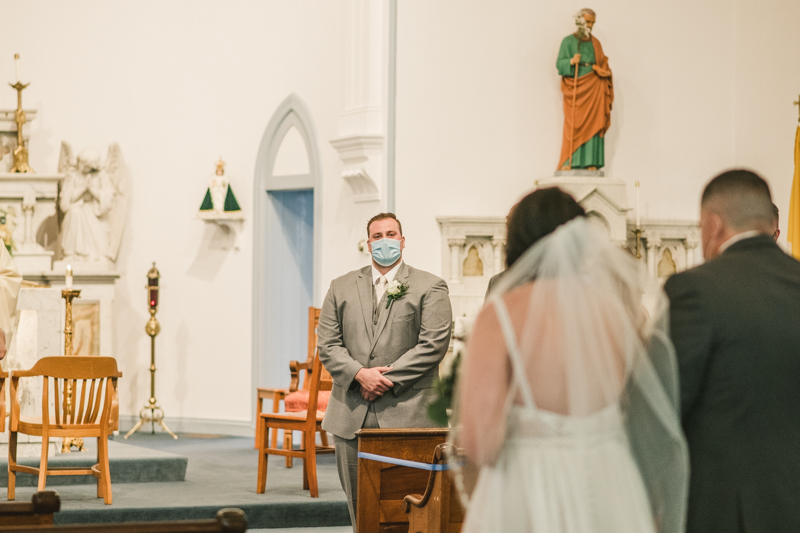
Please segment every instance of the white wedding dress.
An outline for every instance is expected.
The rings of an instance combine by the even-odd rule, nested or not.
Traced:
[[[460,373],[450,435],[451,468],[466,509],[463,533],[683,533],[688,486],[688,455],[678,416],[677,362],[668,334],[666,298],[658,287],[651,292],[638,262],[592,228],[586,219],[579,218],[564,224],[532,246],[503,274],[478,318]],[[651,316],[642,309],[642,296],[650,291],[662,305]],[[536,398],[549,409],[538,408]]]
[[[514,379],[526,406],[513,405],[509,411],[505,441],[496,466],[481,469],[476,488],[471,498],[463,533],[483,532],[526,533],[647,533],[656,531],[647,493],[639,471],[631,454],[620,404],[613,404],[588,416],[562,415],[536,408],[526,377],[514,372]],[[516,340],[507,333],[511,328],[510,320],[501,299],[498,304],[498,317],[502,323],[510,357],[518,359],[511,367],[521,368]]]

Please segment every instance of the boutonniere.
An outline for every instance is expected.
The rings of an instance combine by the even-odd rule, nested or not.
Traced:
[[[388,308],[392,301],[397,300],[404,296],[408,292],[409,286],[407,282],[400,283],[396,280],[392,280],[388,285],[386,290],[387,296],[387,301],[386,308]]]

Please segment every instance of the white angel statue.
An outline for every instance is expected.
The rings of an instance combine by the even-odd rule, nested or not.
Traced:
[[[63,262],[98,268],[108,268],[116,261],[127,214],[128,173],[120,147],[116,142],[110,144],[106,161],[102,164],[99,152],[92,148],[84,149],[75,159],[71,146],[66,142],[62,142],[58,171],[67,175],[60,196],[59,206],[64,216],[61,229],[61,246],[63,254]]]

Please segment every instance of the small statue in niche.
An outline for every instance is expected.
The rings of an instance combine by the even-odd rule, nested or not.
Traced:
[[[228,180],[224,175],[225,162],[220,158],[216,165],[216,170],[215,174],[212,178],[201,205],[199,214],[200,218],[220,218],[243,219],[244,216],[233,192]]]
[[[557,70],[561,77],[561,88],[563,95],[564,122],[562,146],[558,170],[584,169],[595,170],[604,167],[604,137],[610,125],[610,114],[614,96],[611,70],[599,40],[591,34],[596,18],[595,12],[585,7],[575,17],[577,31],[562,40],[557,60]]]
[[[677,265],[673,259],[671,250],[667,247],[662,254],[662,258],[659,262],[657,266],[657,273],[659,278],[665,278],[671,276],[677,272]]]
[[[471,246],[468,251],[467,256],[464,261],[463,266],[463,276],[483,276],[483,264],[476,246]]]
[[[83,265],[93,268],[107,269],[117,260],[127,213],[128,201],[127,196],[129,177],[121,150],[117,143],[110,144],[106,161],[102,163],[100,153],[92,148],[84,149],[76,159],[68,142],[62,142],[58,171],[67,175],[60,196],[59,206],[64,215],[60,239],[63,256],[62,262]]]

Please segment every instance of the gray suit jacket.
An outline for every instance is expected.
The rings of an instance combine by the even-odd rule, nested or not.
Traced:
[[[402,264],[395,278],[399,283],[408,282],[409,288],[405,295],[386,306],[386,296],[377,304],[377,324],[372,323],[374,302],[371,265],[333,280],[320,313],[318,343],[322,362],[333,378],[333,388],[322,427],[340,438],[353,439],[357,430],[361,429],[370,403],[361,396],[360,387],[354,378],[359,369],[381,366],[394,366],[385,376],[394,383],[394,388],[373,402],[380,428],[435,427],[426,415],[427,393],[438,376],[438,367],[448,348],[451,334],[452,312],[446,282],[434,275]]]
[[[671,276],[664,287],[671,304],[671,336],[675,345],[679,364],[683,426],[689,447],[691,470],[687,533],[767,533],[800,531],[800,313],[800,263],[781,251],[770,236],[762,235],[737,242],[716,258],[696,268]]]

